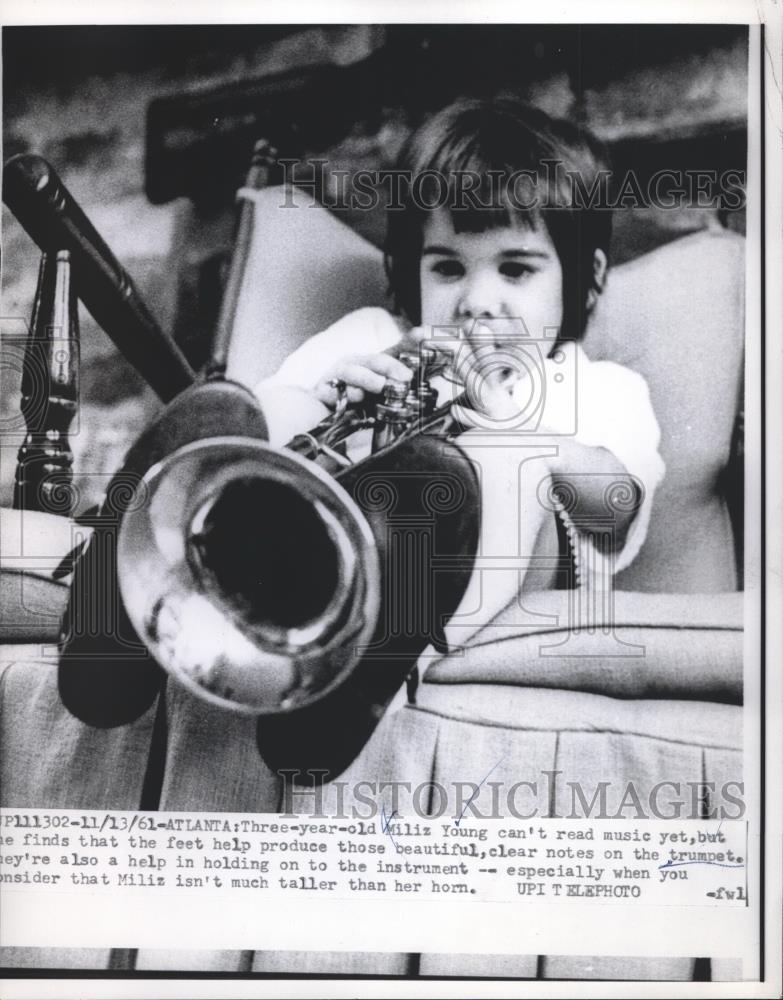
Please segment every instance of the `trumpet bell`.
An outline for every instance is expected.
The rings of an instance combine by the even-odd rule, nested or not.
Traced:
[[[350,675],[376,627],[380,607],[379,558],[372,530],[361,511],[339,483],[316,464],[250,437],[213,437],[184,445],[148,470],[142,485],[147,500],[123,516],[118,539],[118,573],[124,606],[138,635],[165,669],[193,693],[221,707],[252,715],[286,713],[316,702]]]

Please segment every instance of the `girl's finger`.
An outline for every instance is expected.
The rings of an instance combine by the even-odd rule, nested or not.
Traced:
[[[412,328],[404,333],[403,337],[398,346],[403,350],[409,350],[417,348],[422,342],[431,339],[431,329],[423,326],[418,326]]]
[[[412,370],[396,358],[388,354],[383,353],[369,356],[359,359],[358,363],[362,364],[377,374],[400,381],[409,381],[412,377]]]
[[[495,351],[487,347],[474,351],[469,360],[460,367],[460,374],[471,406],[479,411],[491,414],[507,415],[512,409],[511,389],[513,385],[513,376],[503,358],[499,357]]]
[[[315,394],[319,401],[329,408],[333,409],[337,406],[338,394],[337,389],[326,380],[318,383],[315,389]],[[346,392],[349,403],[355,404],[360,402],[364,399],[365,393],[363,389],[350,385],[346,385]]]
[[[386,381],[384,374],[375,371],[364,362],[358,361],[342,365],[337,374],[338,378],[345,382],[348,388],[357,388],[373,394],[378,394],[382,392]]]
[[[425,347],[439,355],[452,354],[458,349],[462,339],[458,331],[453,328],[437,328],[430,326],[417,326],[406,332],[401,340],[394,348],[394,353],[397,354],[402,351],[418,354],[421,348]]]

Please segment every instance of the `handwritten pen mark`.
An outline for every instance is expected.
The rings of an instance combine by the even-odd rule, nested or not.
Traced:
[[[399,853],[399,849],[390,830],[390,825],[392,820],[400,814],[395,809],[388,818],[385,813],[385,805],[382,804],[382,832],[388,834],[391,841],[397,852]]]
[[[676,862],[676,863],[669,861],[659,866],[659,870],[682,866],[697,864],[703,864],[733,869],[745,867],[744,863],[740,864],[729,864],[703,860],[690,860],[688,861]]]
[[[501,758],[484,777],[481,781],[465,804],[459,817],[455,818],[455,825],[459,826],[461,820],[464,816],[466,811],[477,796],[482,786],[502,762],[506,758]]]

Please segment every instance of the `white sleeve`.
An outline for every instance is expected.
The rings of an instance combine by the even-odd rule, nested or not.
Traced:
[[[275,374],[259,386],[256,392],[264,385],[283,385],[311,391],[327,371],[341,358],[353,354],[371,354],[383,352],[400,341],[402,332],[393,316],[385,310],[377,307],[367,307],[355,311],[342,318],[323,331],[309,338],[286,359]]]
[[[640,550],[647,534],[654,495],[665,473],[665,466],[659,452],[660,430],[652,405],[647,383],[641,375],[621,365],[611,362],[590,362],[585,359],[582,371],[576,440],[586,445],[605,448],[612,452],[628,473],[640,482],[642,490],[641,504],[630,527],[622,550],[614,558],[614,573],[629,566]]]

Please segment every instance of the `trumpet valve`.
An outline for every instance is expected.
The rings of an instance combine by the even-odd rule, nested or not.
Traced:
[[[387,379],[385,387],[383,401],[376,406],[372,449],[376,451],[390,444],[400,436],[406,430],[414,415],[414,410],[408,403],[409,389],[407,383],[391,379]]]
[[[413,378],[409,384],[405,400],[406,405],[411,409],[414,418],[429,416],[434,410],[437,404],[438,392],[431,387],[429,380],[431,368],[437,363],[437,354],[433,349],[422,346],[419,353],[408,352],[401,352],[399,359],[413,371]]]

